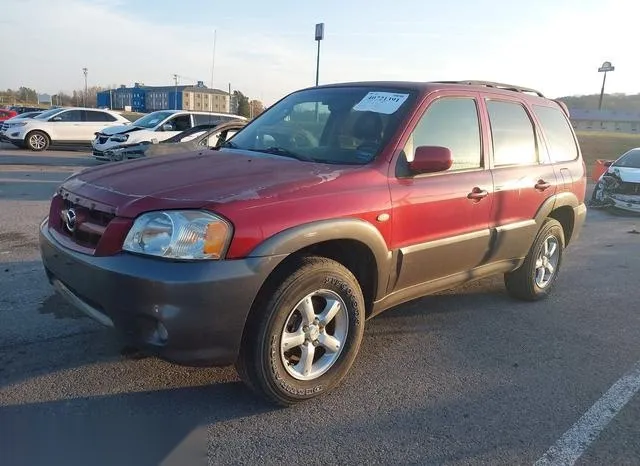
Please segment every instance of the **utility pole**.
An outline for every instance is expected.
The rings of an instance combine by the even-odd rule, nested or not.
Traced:
[[[178,84],[178,76],[179,75],[175,74],[173,76],[175,87],[175,97],[174,106],[177,111],[177,100],[178,92],[177,88]]]
[[[602,65],[598,70],[598,72],[602,72],[604,73],[601,91],[599,100],[599,104],[598,109],[601,110],[602,106],[603,99],[605,87],[607,72],[611,72],[615,70],[615,67],[609,61],[605,61]]]
[[[82,68],[82,69],[84,76],[85,85],[84,94],[84,102],[83,104],[86,108],[87,104],[88,90],[87,84],[87,80],[88,70],[86,67]]]

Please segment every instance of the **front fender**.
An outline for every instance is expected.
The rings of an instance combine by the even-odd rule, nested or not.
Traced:
[[[290,228],[274,235],[261,243],[249,253],[247,257],[259,257],[291,254],[313,245],[332,240],[355,240],[367,246],[375,258],[379,286],[376,299],[384,295],[388,278],[392,256],[381,233],[371,223],[358,219],[345,219],[323,220],[309,223]]]

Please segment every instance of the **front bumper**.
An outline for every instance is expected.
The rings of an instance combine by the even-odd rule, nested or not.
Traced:
[[[144,349],[165,360],[186,365],[226,365],[235,362],[239,350],[246,319],[256,295],[269,274],[285,256],[261,257],[224,261],[177,262],[124,253],[106,257],[97,257],[69,250],[58,243],[49,231],[46,219],[40,226],[40,250],[47,277],[58,292],[76,307],[94,319],[119,331],[131,345]]]
[[[93,139],[91,144],[93,149],[94,153],[103,153],[109,150],[117,149],[128,143],[124,142],[116,142],[108,139],[103,143],[99,142],[98,138]]]
[[[640,213],[640,195],[626,195],[616,194],[614,195],[609,195],[609,199],[612,203],[612,207],[629,212]]]

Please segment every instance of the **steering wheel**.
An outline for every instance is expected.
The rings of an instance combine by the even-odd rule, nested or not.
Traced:
[[[300,128],[296,128],[289,138],[290,142],[297,148],[318,147],[319,142],[315,136],[310,132],[304,129]]]

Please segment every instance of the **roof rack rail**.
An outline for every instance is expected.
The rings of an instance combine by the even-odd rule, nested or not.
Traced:
[[[462,84],[469,85],[482,86],[513,91],[517,92],[526,93],[532,93],[537,95],[540,97],[545,97],[541,92],[530,88],[508,84],[488,81],[474,80],[463,80],[461,81],[439,81],[439,83],[448,84]]]

